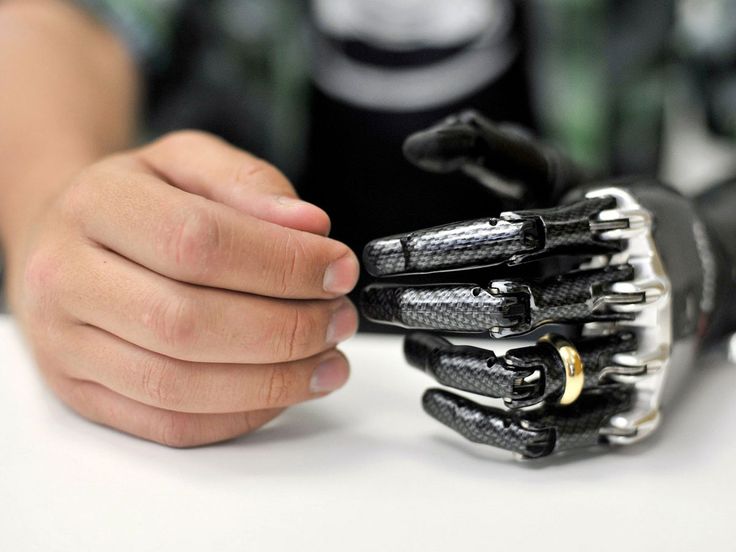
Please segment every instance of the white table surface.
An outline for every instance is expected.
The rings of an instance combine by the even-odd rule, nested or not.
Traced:
[[[68,411],[45,390],[11,320],[0,316],[0,550],[128,551],[193,550],[199,551],[322,550],[450,550],[466,548],[509,551],[736,550],[736,369],[724,362],[705,365],[678,408],[670,411],[660,432],[646,443],[602,455],[537,463],[520,463],[487,447],[469,444],[424,415],[418,404],[421,392],[431,381],[403,364],[399,337],[358,336],[343,347],[353,362],[353,377],[346,389],[324,400],[295,408],[256,434],[224,445],[188,450],[169,449],[90,424]]]

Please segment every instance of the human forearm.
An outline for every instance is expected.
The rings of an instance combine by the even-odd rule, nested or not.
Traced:
[[[10,0],[0,4],[0,181],[0,235],[11,271],[17,257],[22,254],[22,245],[36,215],[75,172],[106,153],[126,146],[130,142],[135,122],[137,81],[135,68],[117,37],[76,8],[60,0]]]

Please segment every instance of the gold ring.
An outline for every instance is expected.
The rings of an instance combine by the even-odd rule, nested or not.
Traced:
[[[548,343],[556,349],[564,367],[565,382],[562,395],[559,400],[559,404],[564,405],[572,404],[580,395],[583,389],[584,383],[584,368],[582,360],[579,353],[574,345],[561,336],[554,334],[547,334],[539,340],[539,343]]]

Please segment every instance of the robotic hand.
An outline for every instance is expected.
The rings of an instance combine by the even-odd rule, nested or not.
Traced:
[[[423,396],[423,407],[430,415],[472,441],[499,447],[529,459],[602,444],[630,444],[647,436],[658,426],[665,390],[676,389],[693,364],[697,349],[736,328],[736,309],[729,306],[736,260],[736,186],[724,185],[693,201],[650,179],[632,179],[586,184],[586,176],[568,161],[513,127],[497,126],[473,112],[465,112],[408,138],[404,153],[416,166],[436,172],[462,171],[495,191],[506,202],[535,209],[503,212],[498,217],[462,222],[374,240],[364,248],[364,264],[373,277],[389,277],[492,266],[495,273],[488,285],[371,285],[362,291],[361,308],[370,320],[417,329],[457,332],[488,332],[492,338],[523,335],[549,323],[561,328],[560,333],[544,335],[535,345],[514,349],[501,357],[483,348],[459,346],[431,333],[410,333],[403,348],[409,363],[431,375],[441,384],[478,395],[503,399],[507,409],[482,405],[442,389],[429,389]]]

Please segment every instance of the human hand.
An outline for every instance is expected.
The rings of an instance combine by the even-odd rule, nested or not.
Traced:
[[[29,341],[45,379],[63,401],[88,419],[148,439],[176,447],[200,445],[228,439],[257,429],[291,405],[322,396],[342,386],[350,375],[347,360],[335,347],[357,330],[357,311],[343,295],[352,289],[358,278],[358,261],[347,246],[327,237],[330,223],[325,211],[299,200],[287,179],[272,166],[205,133],[187,131],[174,133],[140,149],[107,157],[82,171],[15,240],[22,240],[18,260],[9,267],[10,303]]]

